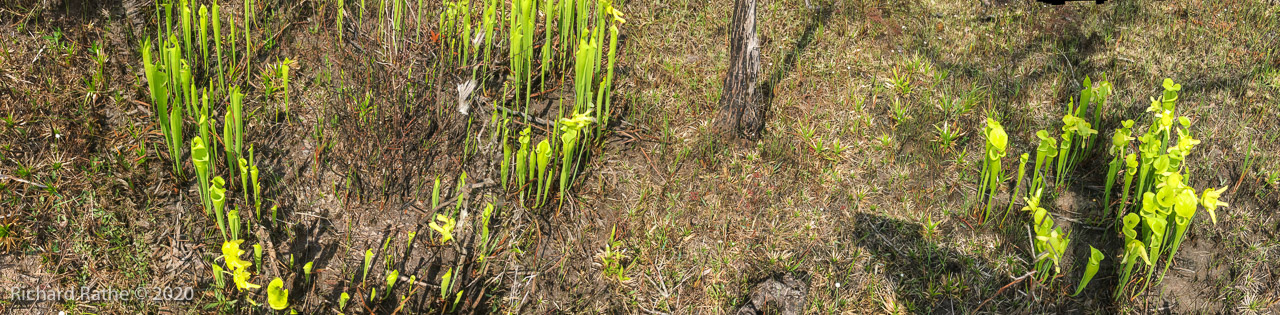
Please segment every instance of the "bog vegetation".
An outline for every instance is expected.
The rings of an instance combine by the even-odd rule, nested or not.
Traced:
[[[1098,83],[1085,78],[1079,96],[1067,104],[1062,120],[1060,144],[1045,130],[1036,131],[1039,142],[1033,176],[1023,210],[1030,213],[1036,279],[1047,285],[1063,271],[1062,259],[1070,245],[1071,237],[1055,224],[1055,215],[1041,205],[1065,189],[1080,159],[1093,153],[1101,145],[1107,145],[1107,152],[1111,157],[1105,177],[1104,205],[1109,215],[1112,207],[1116,209],[1111,231],[1123,237],[1124,251],[1118,258],[1124,266],[1118,269],[1119,284],[1113,293],[1116,299],[1130,298],[1153,285],[1158,285],[1170,266],[1198,208],[1206,209],[1213,224],[1217,224],[1216,209],[1228,204],[1218,199],[1225,187],[1196,189],[1189,186],[1190,168],[1183,163],[1199,142],[1190,134],[1191,118],[1179,115],[1176,107],[1181,86],[1170,79],[1163,80],[1163,93],[1150,99],[1150,124],[1138,138],[1136,152],[1127,154],[1132,144],[1135,120],[1126,120],[1114,131],[1110,143],[1099,141],[1094,126],[1100,124],[1112,87],[1104,76]],[[989,221],[998,187],[1002,186],[1001,165],[1009,139],[999,122],[988,117],[983,134],[986,141],[980,196],[986,195],[986,209],[980,213],[983,222]],[[1083,267],[1085,271],[1074,294],[1078,295],[1092,279],[1106,256],[1090,245],[1090,257]],[[1011,194],[1016,194],[1027,159],[1025,153],[1020,160],[1018,179]],[[1125,167],[1123,185],[1116,186],[1122,163]],[[1138,279],[1133,277],[1135,264],[1140,266]],[[1121,196],[1114,205],[1110,199],[1117,194]],[[1139,198],[1129,200],[1131,194]],[[1114,192],[1113,187],[1124,187]]]
[[[1277,190],[1275,105],[1280,79],[1265,30],[1279,28],[1273,8],[1235,0],[1201,4],[1124,2],[1102,6],[1051,7],[1030,1],[804,1],[762,1],[758,16],[763,131],[759,140],[724,141],[712,122],[723,88],[730,1],[520,0],[131,0],[85,4],[104,19],[74,1],[0,2],[0,30],[16,42],[0,46],[0,267],[0,286],[31,280],[80,286],[192,285],[195,295],[178,301],[29,303],[0,299],[0,314],[32,308],[101,313],[189,312],[286,314],[511,313],[731,313],[755,302],[757,290],[776,278],[803,281],[801,310],[806,313],[1050,313],[1097,309],[1101,312],[1262,312],[1277,305],[1272,210]],[[1221,51],[1219,56],[1187,63],[1185,52]],[[103,37],[79,51],[84,32]]]
[[[444,74],[454,68],[470,68],[469,81],[459,86],[459,111],[469,119],[467,136],[473,127],[491,131],[490,138],[465,138],[466,158],[488,140],[502,146],[501,187],[519,195],[519,207],[539,208],[564,201],[583,162],[609,131],[614,70],[618,52],[619,26],[626,21],[610,0],[513,1],[508,4],[500,1],[442,1],[439,16],[428,15],[421,0],[414,10],[406,0],[378,0],[376,7],[361,0],[353,11],[345,1],[335,1],[338,12],[335,22],[341,31],[350,11],[356,23],[375,18],[381,34],[392,44],[427,34],[440,43],[437,70]],[[262,189],[250,139],[245,139],[244,98],[240,85],[249,83],[255,49],[261,49],[255,1],[243,1],[243,15],[223,15],[233,9],[214,1],[174,0],[157,2],[157,33],[140,47],[150,99],[171,165],[174,180],[187,180],[188,166],[195,170],[200,206],[219,230],[223,246],[213,266],[214,286],[209,290],[217,299],[205,308],[227,310],[245,305],[282,310],[290,309],[289,292],[277,276],[262,290],[261,267],[242,259],[242,246],[259,240],[241,230],[281,228],[274,209],[264,216]],[[466,195],[458,194],[453,206],[440,204],[441,181],[437,178],[433,189],[431,209],[438,210],[429,224],[436,246],[465,246],[480,254],[474,262],[458,259],[454,265],[483,264],[493,245],[488,230],[495,205],[487,203],[474,230],[481,234],[477,243],[465,245],[451,244],[460,215],[467,211]],[[424,285],[413,276],[402,279],[398,270],[388,269],[383,296],[366,283],[374,255],[367,250],[359,287],[370,293],[354,295],[366,305],[392,299],[398,312],[409,296],[389,296],[396,283],[402,280],[413,286],[410,295]],[[558,118],[549,122],[536,118],[530,103],[532,95],[560,80],[573,80],[572,106],[560,102]],[[289,75],[291,59],[266,66],[261,77],[264,97],[280,96],[279,110],[288,121]],[[490,89],[475,82],[494,76],[503,78],[500,90],[479,92],[509,97],[509,101],[490,102],[492,116],[481,126],[471,126],[476,120],[466,98],[477,89]],[[439,305],[444,310],[455,310],[466,289],[451,281],[452,267],[441,279]],[[465,171],[457,179],[455,194],[468,189]],[[262,267],[262,243],[254,244],[254,260]],[[473,7],[482,21],[472,29]],[[305,264],[303,279],[310,279],[311,263]],[[198,133],[186,138],[183,129],[195,129]],[[392,238],[388,237],[380,252],[386,252]],[[234,288],[225,286],[224,278],[231,277]],[[434,24],[422,23],[426,17],[436,17]],[[504,45],[508,54],[494,56]],[[337,310],[342,311],[348,299],[344,297]],[[390,268],[393,257],[387,254],[386,263]],[[500,59],[509,67],[495,67]],[[413,245],[412,232],[405,247]],[[179,158],[189,154],[190,164]],[[406,24],[411,15],[417,24]],[[375,307],[366,311],[386,312]],[[505,39],[495,44],[494,37]]]

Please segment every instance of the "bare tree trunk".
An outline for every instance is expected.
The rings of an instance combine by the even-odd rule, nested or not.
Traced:
[[[714,125],[722,135],[752,139],[757,139],[763,126],[761,107],[756,89],[760,70],[760,60],[759,43],[756,32],[756,0],[734,0],[734,10],[729,32],[730,62],[723,86],[718,113]]]

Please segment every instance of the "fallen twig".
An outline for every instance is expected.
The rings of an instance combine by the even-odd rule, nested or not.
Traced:
[[[35,186],[41,189],[46,189],[49,187],[44,185],[29,181],[15,177],[9,176],[4,174],[0,174],[0,180],[4,179],[8,179],[27,184]]]

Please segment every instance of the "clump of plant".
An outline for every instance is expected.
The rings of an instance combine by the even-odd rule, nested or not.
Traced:
[[[533,206],[541,206],[549,197],[553,181],[558,180],[558,191],[562,199],[570,188],[588,146],[602,139],[610,113],[613,71],[617,56],[618,26],[625,22],[620,11],[614,8],[611,1],[598,1],[594,7],[594,19],[590,19],[590,1],[568,0],[559,2],[536,0],[517,0],[512,2],[507,18],[508,70],[504,93],[513,93],[512,99],[518,110],[509,110],[497,104],[493,120],[499,123],[497,134],[501,136],[503,155],[502,184],[506,187],[513,180],[522,200],[531,197]],[[561,49],[573,63],[574,92],[571,106],[566,106],[563,99],[548,134],[536,136],[529,126],[519,133],[515,146],[509,143],[510,130],[506,128],[511,122],[505,115],[497,116],[499,110],[520,115],[529,125],[546,122],[527,116],[529,100],[533,95],[535,66],[541,66],[542,82],[550,80],[545,76],[552,67],[552,33],[551,21],[558,21]],[[490,32],[494,2],[487,1],[483,26],[486,36]],[[543,37],[541,65],[533,61],[535,37]],[[450,11],[446,8],[441,24],[442,29],[455,30]],[[539,6],[543,11],[544,34],[535,35]],[[516,176],[510,176],[512,166]]]
[[[1134,120],[1127,120],[1122,123],[1122,128],[1114,132],[1110,149],[1108,150],[1113,157],[1109,163],[1104,191],[1104,213],[1110,213],[1111,201],[1110,203],[1111,193],[1116,177],[1124,164],[1124,158],[1129,144],[1134,138],[1130,136]],[[1124,207],[1121,207],[1116,216],[1116,229],[1120,227]],[[1125,201],[1121,200],[1122,205]]]
[[[1039,207],[1037,199],[1032,206],[1032,200],[1028,200],[1029,206],[1034,208],[1029,209],[1033,214],[1033,228],[1035,235],[1033,242],[1035,253],[1035,265],[1038,277],[1041,282],[1047,281],[1052,275],[1060,272],[1060,262],[1070,241],[1067,235],[1062,232],[1060,228],[1055,226],[1054,221],[1046,209]]]
[[[335,21],[337,28],[337,34],[339,42],[343,42],[343,36],[344,30],[343,25],[345,14],[345,4],[346,0],[337,0],[337,9]]]
[[[998,190],[999,184],[1003,182],[1001,172],[1001,159],[1007,154],[1006,150],[1008,142],[1008,137],[1000,123],[993,119],[987,117],[986,124],[983,130],[983,134],[986,139],[985,154],[984,152],[981,176],[982,180],[978,192],[980,198],[985,195],[987,198],[987,205],[983,215],[983,221],[990,217],[990,210]]]
[[[441,300],[448,301],[449,292],[451,291],[453,287],[457,282],[452,280],[456,273],[454,268],[450,267],[443,275],[440,287],[441,289]],[[464,291],[460,290],[455,296],[454,300],[452,304],[456,307],[462,296],[463,292]]]
[[[1056,174],[1056,185],[1061,186],[1065,183],[1067,174],[1073,171],[1076,165],[1089,151],[1097,131],[1093,128],[1100,123],[1102,112],[1108,96],[1111,92],[1111,85],[1104,74],[1102,80],[1096,83],[1091,81],[1087,76],[1084,80],[1079,99],[1068,103],[1066,114],[1062,118],[1063,124],[1061,136],[1062,140],[1057,157]],[[1088,108],[1093,108],[1092,120],[1088,119]]]
[[[614,68],[616,59],[618,34],[618,26],[626,22],[622,17],[622,13],[614,8],[611,0],[600,0],[598,4],[599,11],[597,14],[597,43],[590,47],[590,52],[594,54],[594,63],[595,70],[599,70],[603,51],[603,32],[598,30],[608,21],[609,42],[607,64],[601,81],[599,85],[595,103],[595,111],[599,117],[598,132],[603,133],[604,128],[607,127],[612,112],[610,107]]]
[[[625,262],[630,259],[621,241],[616,239],[616,227],[611,230],[608,243],[605,248],[599,255],[601,260],[600,265],[603,270],[603,274],[607,277],[618,280],[620,282],[628,282],[632,279],[626,275],[627,269],[632,265]]]
[[[182,170],[179,162],[183,140],[182,132],[183,126],[183,103],[188,99],[179,92],[184,90],[190,85],[182,83],[192,81],[190,71],[186,67],[186,62],[181,58],[179,45],[174,37],[170,37],[166,46],[161,48],[160,64],[153,63],[151,56],[153,51],[151,41],[147,39],[141,48],[145,73],[154,110],[170,156],[174,173],[181,176]]]
[[[1096,135],[1096,130],[1092,129],[1091,124],[1082,118],[1069,113],[1064,116],[1062,120],[1064,124],[1062,128],[1060,151],[1058,155],[1055,187],[1061,187],[1065,182],[1066,174],[1073,171],[1075,163],[1080,157],[1085,145],[1092,135]]]
[[[1042,190],[1045,186],[1045,181],[1046,175],[1041,171],[1042,167],[1050,168],[1055,158],[1058,154],[1058,144],[1055,138],[1049,136],[1048,132],[1044,130],[1039,130],[1036,134],[1040,141],[1037,147],[1036,156],[1036,160],[1033,172],[1033,179],[1028,192]],[[1047,162],[1049,166],[1045,166]]]
[[[488,65],[491,58],[491,50],[493,39],[495,36],[495,28],[498,0],[485,0],[484,10],[482,14],[481,31],[484,32],[480,35],[484,37],[483,50],[483,64]],[[476,48],[477,53],[478,52],[480,48]]]
[[[1177,115],[1176,102],[1181,86],[1166,78],[1163,85],[1164,90],[1159,100],[1153,98],[1147,111],[1153,113],[1152,123],[1138,139],[1139,153],[1125,155],[1126,175],[1122,203],[1117,215],[1122,215],[1121,230],[1125,238],[1125,252],[1124,268],[1120,270],[1120,282],[1116,295],[1117,299],[1133,293],[1129,289],[1132,284],[1131,276],[1136,258],[1141,257],[1147,263],[1146,275],[1142,280],[1142,290],[1160,281],[1158,277],[1152,280],[1159,264],[1163,263],[1165,272],[1169,267],[1199,207],[1203,207],[1208,210],[1212,221],[1216,223],[1216,209],[1226,204],[1219,200],[1221,192],[1225,187],[1220,189],[1208,188],[1199,195],[1189,184],[1188,178],[1190,174],[1186,160],[1200,141],[1190,135],[1191,118]],[[1124,214],[1127,208],[1122,205],[1132,189],[1133,194],[1140,196],[1140,206],[1135,213]],[[1136,171],[1138,181],[1136,185],[1131,182]],[[1121,136],[1117,136],[1116,143],[1124,142]],[[1117,157],[1124,151],[1112,152]],[[1132,126],[1126,121],[1124,130]],[[1112,165],[1119,165],[1115,158]]]
[[[511,77],[513,81],[512,88],[523,92],[517,94],[517,102],[527,108],[532,86],[532,61],[534,33],[537,13],[537,5],[535,0],[513,0],[511,4],[511,9],[508,22],[509,28],[508,41],[510,45],[508,58],[511,62]]]
[[[562,161],[559,188],[560,196],[563,200],[565,193],[568,189],[575,171],[576,165],[578,158],[577,151],[579,142],[585,127],[595,120],[589,116],[592,110],[587,110],[587,112],[576,115],[571,118],[565,118],[561,119],[559,125],[561,129],[561,153],[560,160]]]
[[[1025,198],[1026,205],[1021,210],[1031,213],[1032,219],[1031,227],[1034,232],[1031,240],[1032,245],[1035,269],[1038,280],[1042,282],[1046,281],[1060,270],[1060,260],[1065,251],[1069,240],[1055,224],[1047,209],[1040,207],[1042,190],[1038,189]]]
[[[493,215],[494,207],[493,203],[488,203],[482,212],[480,222],[479,220],[480,230],[480,238],[479,251],[477,261],[484,262],[488,256],[493,250],[492,246],[493,246],[489,227],[491,219]]]
[[[573,109],[573,113],[579,113],[590,107],[592,103],[592,85],[597,65],[592,62],[595,57],[597,48],[588,38],[589,34],[584,32],[579,41],[575,55],[575,71],[574,76],[575,94],[575,101]]]
[[[287,121],[290,113],[289,106],[290,94],[289,90],[290,74],[292,66],[297,62],[286,57],[285,59],[274,64],[264,69],[260,77],[263,82],[264,92],[264,96],[274,98],[278,96],[278,100],[282,101],[283,106],[282,110]]]
[[[108,59],[107,54],[101,42],[94,42],[91,47],[91,59],[95,65],[91,77],[87,79],[88,91],[86,94],[86,98],[95,97],[99,91],[103,89],[106,83],[103,77],[103,73],[105,69],[105,63]]]

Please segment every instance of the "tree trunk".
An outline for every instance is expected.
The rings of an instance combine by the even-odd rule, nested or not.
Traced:
[[[756,33],[756,0],[734,0],[734,8],[732,20],[729,30],[730,62],[723,86],[718,112],[714,125],[722,135],[727,135],[749,139],[757,139],[762,128],[762,114],[756,89],[760,70],[759,42]]]

